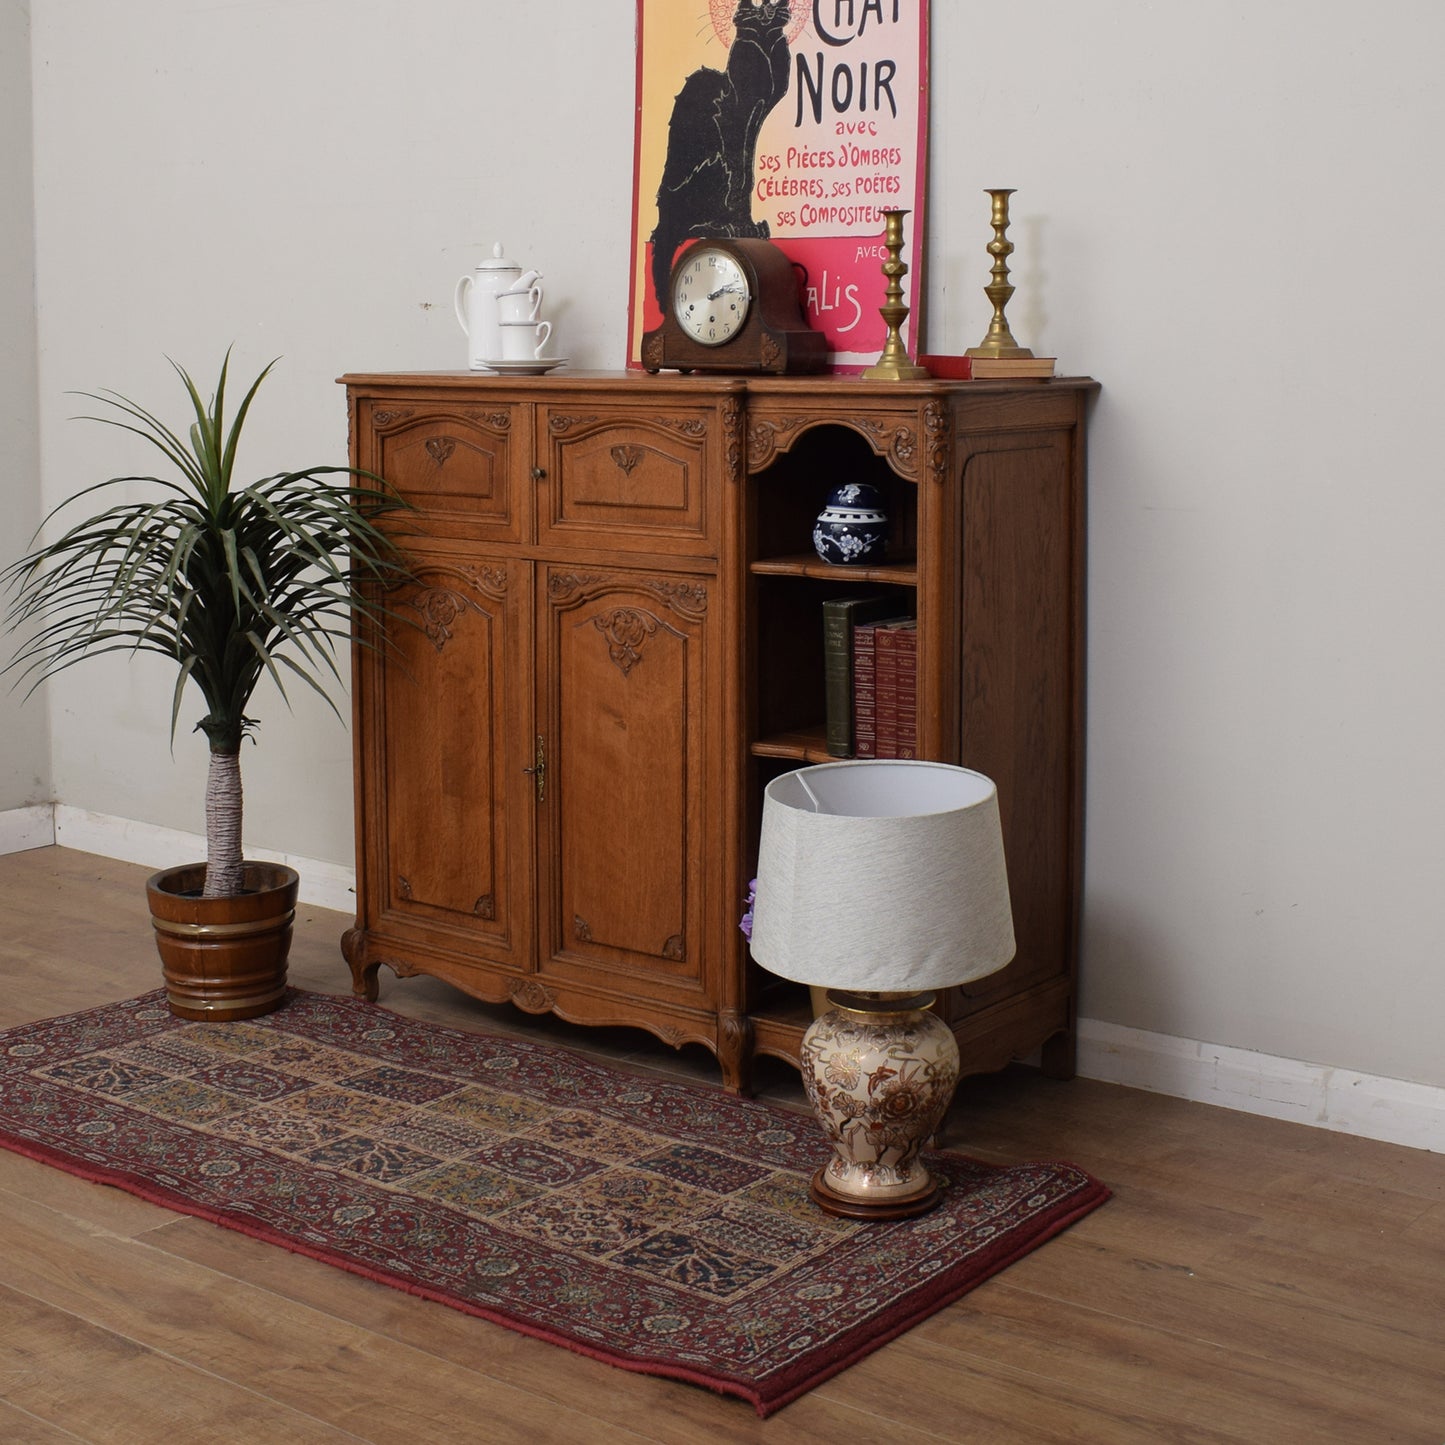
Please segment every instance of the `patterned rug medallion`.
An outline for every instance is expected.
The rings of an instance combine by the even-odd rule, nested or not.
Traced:
[[[827,1147],[813,1118],[715,1090],[625,1073],[567,1050],[506,1036],[472,1034],[410,1020],[359,1000],[293,991],[281,1011],[246,1023],[192,1023],[172,1018],[159,991],[133,1000],[0,1032],[0,1144],[41,1161],[631,1370],[676,1378],[747,1399],[765,1416],[954,1300],[1105,1201],[1109,1191],[1071,1164],[992,1167],[946,1152],[929,1157],[947,1187],[939,1209],[913,1221],[859,1224],[825,1216],[808,1199],[808,1181]]]

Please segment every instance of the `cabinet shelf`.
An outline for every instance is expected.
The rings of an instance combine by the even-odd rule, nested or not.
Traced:
[[[835,565],[824,562],[814,554],[795,554],[754,560],[750,565],[750,572],[759,576],[803,577],[841,583],[848,582],[883,583],[910,586],[917,586],[916,559],[910,558],[873,565]]]
[[[796,729],[767,736],[752,742],[751,751],[755,757],[782,759],[810,763],[840,761],[828,752],[826,741],[826,726],[821,722],[813,727]]]

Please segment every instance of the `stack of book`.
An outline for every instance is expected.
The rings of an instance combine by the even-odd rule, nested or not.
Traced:
[[[992,358],[926,354],[919,357],[919,362],[927,368],[931,375],[943,379],[973,380],[996,379],[1026,380],[1051,378],[1055,374],[1056,358],[1044,357]]]
[[[916,756],[916,621],[910,618],[864,625],[855,631],[855,679],[854,683],[855,757],[912,758]]]
[[[833,599],[824,603],[824,646],[827,750],[831,757],[910,758],[916,757],[916,619],[900,614],[897,598],[869,596]]]

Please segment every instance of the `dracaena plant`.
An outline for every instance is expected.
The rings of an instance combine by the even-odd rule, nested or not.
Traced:
[[[150,497],[115,502],[9,565],[0,576],[11,595],[6,617],[23,638],[7,667],[37,684],[87,657],[120,650],[160,653],[178,665],[171,707],[172,741],[189,682],[203,695],[206,710],[196,726],[208,738],[210,753],[205,810],[207,850],[205,896],[231,896],[242,890],[241,743],[257,724],[246,712],[261,678],[268,674],[286,697],[286,679],[299,679],[321,694],[336,712],[327,687],[337,678],[336,645],[350,639],[352,617],[382,620],[386,590],[411,575],[406,557],[382,519],[406,505],[379,477],[344,466],[314,466],[240,483],[235,476],[236,452],[251,404],[274,361],[251,383],[229,423],[225,412],[229,351],[208,404],[184,369],[174,363],[194,413],[186,441],[154,414],[116,392],[80,393],[108,410],[85,418],[137,434],[165,456],[176,476],[116,476],[86,488],[50,514],[50,520],[93,494],[134,483],[149,483]]]

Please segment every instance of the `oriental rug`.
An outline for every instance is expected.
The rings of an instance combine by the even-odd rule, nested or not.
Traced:
[[[476,1034],[411,1020],[361,1000],[291,990],[282,1010],[237,1023],[188,1022],[170,1016],[161,992],[0,1032],[0,1144],[35,1159],[627,1369],[683,1380],[748,1400],[765,1416],[877,1348],[1036,1247],[1106,1200],[1109,1191],[1072,1164],[987,1165],[946,1151],[928,1157],[946,1187],[940,1208],[915,1220],[863,1224],[825,1216],[808,1199],[808,1181],[827,1148],[813,1117],[693,1084],[631,1074],[568,1050],[511,1036]]]

